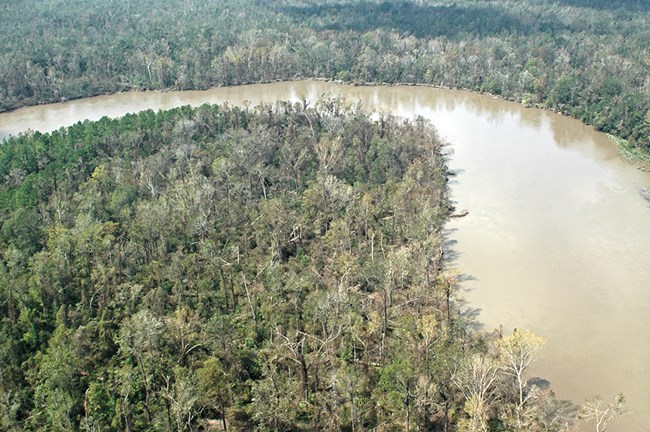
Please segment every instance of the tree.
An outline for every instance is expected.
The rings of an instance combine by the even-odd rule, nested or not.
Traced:
[[[124,320],[120,328],[118,339],[119,348],[125,360],[130,360],[138,374],[143,386],[144,398],[141,402],[149,422],[153,421],[153,410],[152,405],[160,379],[159,373],[163,370],[161,350],[162,337],[165,329],[163,321],[144,308],[131,317]]]
[[[629,411],[623,394],[617,394],[614,398],[608,405],[599,395],[587,401],[580,407],[579,418],[582,419],[595,422],[595,432],[605,432],[610,422],[616,418],[627,413]]]
[[[204,362],[202,367],[198,369],[196,375],[198,386],[199,398],[198,402],[205,407],[213,410],[221,415],[224,431],[227,431],[226,410],[230,403],[232,397],[227,375],[220,361],[216,358],[209,358]]]
[[[523,376],[525,371],[531,363],[535,360],[535,356],[545,343],[544,339],[525,329],[515,329],[511,335],[498,341],[498,347],[500,358],[503,363],[503,369],[505,373],[513,378],[517,395],[517,411],[520,424],[522,418],[521,413],[531,394],[526,392],[527,384]]]
[[[177,353],[178,359],[176,363],[181,366],[186,366],[187,358],[194,350],[201,348],[203,344],[201,322],[198,314],[194,311],[181,306],[166,320],[167,326],[169,330],[169,335],[175,352]]]
[[[83,392],[83,382],[81,372],[83,368],[83,362],[81,356],[75,350],[76,345],[73,337],[73,333],[61,323],[56,329],[48,345],[47,351],[37,357],[39,366],[36,377],[34,397],[37,415],[35,419],[49,430],[63,432],[78,429],[77,419],[81,411],[81,400]]]
[[[165,382],[163,392],[176,427],[177,432],[192,431],[194,425],[201,414],[202,408],[198,403],[199,395],[197,395],[197,383],[195,374],[189,369],[177,366],[173,370],[173,375],[162,374]]]
[[[452,380],[454,384],[462,393],[465,399],[464,411],[469,415],[469,421],[464,423],[464,428],[469,432],[487,432],[488,426],[489,412],[498,395],[497,391],[499,382],[499,365],[495,359],[491,358],[486,355],[477,353],[466,359],[453,376]]]

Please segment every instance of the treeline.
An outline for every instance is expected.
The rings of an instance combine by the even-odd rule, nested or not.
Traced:
[[[35,133],[13,138],[0,147],[0,429],[8,431],[127,431],[258,430],[263,431],[466,430],[557,431],[571,419],[571,412],[544,386],[524,381],[522,373],[542,345],[541,339],[522,329],[505,338],[478,334],[460,306],[457,276],[443,269],[442,227],[450,209],[447,193],[444,143],[425,121],[403,122],[386,115],[373,120],[358,108],[330,98],[313,108],[285,103],[248,110],[219,106],[185,107],[163,112],[146,111],[119,119],[80,123],[50,134]]]
[[[4,3],[0,23],[0,109],[133,89],[183,89],[318,76],[348,82],[417,83],[487,92],[525,103],[560,111],[627,140],[639,149],[650,151],[650,83],[647,72],[650,67],[650,7],[642,0],[482,1],[477,0],[398,2],[354,1],[229,1],[111,0],[97,1],[89,8],[87,1],[40,2],[30,1]]]

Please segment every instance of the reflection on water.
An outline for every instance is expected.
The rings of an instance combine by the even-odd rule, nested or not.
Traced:
[[[469,209],[469,216],[448,222],[448,245],[453,247],[450,257],[468,277],[464,282],[469,312],[477,313],[487,329],[503,325],[506,330],[525,326],[548,339],[547,347],[532,373],[549,380],[559,397],[579,402],[598,393],[608,398],[621,391],[627,395],[633,414],[612,424],[612,430],[650,431],[650,298],[650,210],[637,190],[650,186],[650,176],[624,162],[606,137],[572,119],[541,110],[524,108],[517,104],[460,91],[413,87],[355,87],[308,81],[171,93],[144,92],[103,96],[58,104],[28,108],[0,115],[0,137],[30,129],[48,131],[85,119],[97,119],[105,115],[116,116],[149,108],[156,110],[187,104],[198,106],[204,103],[256,104],[305,98],[312,103],[323,95],[342,96],[349,101],[360,101],[367,109],[388,111],[411,118],[421,116],[430,119],[454,149],[450,167],[458,172],[451,183],[453,198],[459,208]]]

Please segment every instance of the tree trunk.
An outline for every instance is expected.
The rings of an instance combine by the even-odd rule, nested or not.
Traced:
[[[382,364],[384,359],[385,353],[385,347],[387,334],[388,324],[388,293],[386,289],[384,289],[383,302],[383,313],[382,332],[381,341],[380,360]]]
[[[220,409],[221,409],[222,417],[222,422],[224,431],[227,432],[227,425],[226,418],[225,407],[223,403],[222,402]]]
[[[305,360],[304,355],[301,353],[299,357],[300,369],[301,386],[303,394],[305,401],[307,401],[309,396],[308,375],[308,367]]]
[[[219,270],[221,278],[223,291],[225,302],[226,310],[230,309],[229,303],[228,294],[227,284],[224,272],[222,267],[220,264],[219,269]]]
[[[410,386],[408,381],[407,380],[406,387],[406,392],[404,402],[405,402],[406,410],[406,427],[405,431],[408,432],[410,431]]]

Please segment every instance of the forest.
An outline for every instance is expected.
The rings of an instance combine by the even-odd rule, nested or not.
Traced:
[[[120,91],[147,89],[191,89],[308,77],[338,80],[350,83],[410,83],[467,89],[491,94],[564,113],[624,140],[618,142],[647,156],[650,149],[650,8],[646,0],[506,0],[332,1],[286,0],[267,2],[259,0],[100,0],[89,9],[85,0],[39,2],[31,0],[0,4],[0,110]]]
[[[544,344],[543,339],[523,329],[506,336],[479,332],[461,300],[458,274],[444,267],[443,225],[452,210],[447,193],[446,147],[432,126],[422,120],[402,121],[385,114],[374,120],[359,108],[330,97],[313,106],[284,103],[249,110],[212,105],[158,112],[146,111],[121,118],[79,123],[51,134],[31,133],[12,138],[0,148],[0,249],[0,317],[0,428],[9,431],[148,431],[249,430],[270,431],[459,430],[561,431],[576,418],[576,406],[556,400],[544,380],[524,380],[523,375]]]
[[[449,264],[443,224],[455,211],[448,195],[447,147],[432,125],[421,119],[407,121],[329,97],[315,104],[282,102],[255,108],[206,105],[82,122],[52,133],[26,132],[0,145],[0,429],[8,431],[450,431],[482,432],[567,431],[578,419],[595,420],[603,432],[608,421],[626,410],[623,395],[608,405],[596,398],[580,407],[556,398],[547,381],[526,375],[544,345],[544,339],[523,328],[509,334],[485,333],[463,301],[462,278]],[[312,77],[357,84],[420,84],[482,92],[567,114],[616,137],[621,146],[642,156],[650,154],[650,7],[645,0],[425,0],[413,1],[111,0],[21,1],[0,3],[0,111],[120,91],[190,89]]]

